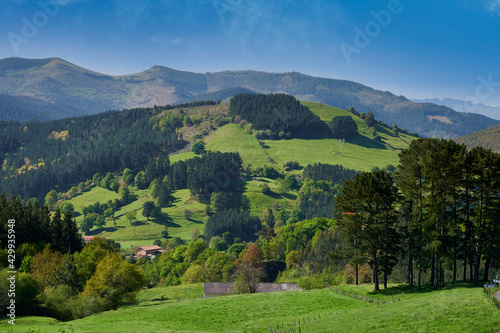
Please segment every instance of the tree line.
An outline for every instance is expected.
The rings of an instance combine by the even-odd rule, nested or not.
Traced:
[[[478,147],[466,152],[465,147],[450,140],[420,139],[411,143],[408,149],[400,153],[400,163],[394,175],[385,171],[365,172],[344,183],[336,202],[335,210],[338,226],[349,240],[350,250],[345,253],[355,266],[367,261],[372,268],[377,291],[379,272],[383,273],[385,287],[389,276],[401,253],[407,255],[408,271],[408,282],[412,285],[416,282],[420,289],[422,282],[422,272],[431,269],[431,282],[436,289],[445,282],[445,268],[451,270],[453,282],[459,278],[457,274],[460,262],[463,269],[463,280],[469,279],[475,283],[480,280],[479,271],[483,268],[483,280],[487,280],[491,267],[499,267],[500,224],[497,218],[500,208],[500,156],[492,151]]]
[[[292,96],[284,94],[271,94],[267,95],[261,94],[241,94],[233,97],[230,102],[230,111],[234,114],[251,123],[252,129],[265,131],[270,130],[272,135],[276,137],[283,137],[283,133],[291,133],[293,137],[310,136],[316,136],[325,132],[325,125],[318,116],[313,114],[308,108],[300,104],[300,102]]]
[[[20,195],[24,198],[36,198],[42,201],[44,195],[56,187],[64,191],[83,180],[91,178],[96,173],[106,174],[110,172],[118,172],[127,168],[137,171],[144,170],[147,164],[164,150],[173,151],[185,143],[178,137],[177,128],[182,127],[182,122],[161,127],[155,126],[155,119],[164,112],[176,108],[212,105],[217,102],[208,101],[149,108],[141,108],[118,111],[110,111],[99,114],[44,122],[0,122],[0,161],[2,166],[0,172],[0,186],[3,192],[10,196]]]

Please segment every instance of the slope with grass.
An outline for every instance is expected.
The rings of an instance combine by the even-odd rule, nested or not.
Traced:
[[[230,123],[209,133],[205,140],[207,150],[239,153],[245,165],[254,170],[264,166],[272,166],[271,159],[278,170],[284,172],[283,163],[289,160],[298,161],[302,167],[318,162],[332,164],[339,164],[351,169],[367,171],[374,167],[383,168],[390,164],[394,166],[398,164],[398,153],[416,138],[401,133],[396,134],[390,129],[378,124],[369,129],[362,119],[345,110],[316,103],[304,103],[323,121],[327,123],[335,116],[351,116],[358,124],[359,134],[353,139],[345,143],[342,150],[340,140],[330,138],[309,140],[305,139],[277,140],[265,140],[262,147],[252,134],[248,134],[236,124]],[[104,228],[94,231],[90,234],[111,238],[120,241],[124,249],[141,245],[151,245],[154,240],[161,239],[161,233],[166,226],[171,237],[177,236],[189,241],[191,230],[196,227],[202,232],[208,217],[204,211],[206,204],[191,199],[189,190],[180,190],[173,193],[175,199],[171,206],[162,210],[166,214],[165,218],[147,221],[141,214],[144,202],[152,200],[148,190],[140,190],[131,186],[132,193],[137,196],[137,200],[130,204],[120,208],[116,213],[116,227],[109,220]],[[275,180],[260,178],[245,180],[240,189],[250,199],[250,212],[255,215],[260,215],[264,209],[277,205],[286,209],[293,209],[296,197],[295,192],[279,193]],[[119,197],[117,193],[94,186],[91,190],[69,199],[78,214],[77,221],[82,222],[81,208],[99,201],[103,203]],[[213,115],[227,113],[227,107],[217,106],[211,107],[200,107],[184,110],[194,117],[202,117],[208,108]],[[192,151],[170,156],[171,163],[195,157]],[[130,211],[136,211],[138,220],[132,226],[125,217],[125,214]],[[185,136],[191,138],[196,131],[195,127],[183,128]],[[262,194],[259,184],[267,183],[271,190],[269,195]],[[182,218],[184,210],[190,210],[195,214],[189,219]],[[381,143],[372,139],[375,134],[383,138]],[[303,173],[300,169],[289,171],[298,174]]]
[[[102,312],[82,319],[64,323],[56,323],[53,319],[34,317],[18,318],[15,327],[21,332],[37,328],[45,332],[57,332],[61,329],[72,330],[78,332],[268,332],[270,327],[294,327],[298,332],[298,323],[300,318],[301,332],[475,332],[487,332],[500,329],[500,312],[483,293],[482,288],[460,283],[437,291],[432,291],[429,285],[419,292],[414,287],[402,286],[393,286],[381,292],[379,297],[400,300],[394,303],[378,304],[369,303],[336,293],[329,289],[275,293],[238,295],[203,299],[201,284],[143,290],[138,296],[136,305],[126,305],[115,311]],[[343,287],[353,292],[373,296],[369,290],[371,285]],[[0,324],[0,329],[8,328],[5,321]]]
[[[309,324],[303,325],[303,331],[312,332],[326,332],[330,331],[341,332],[472,332],[496,332],[500,330],[500,312],[484,294],[481,287],[475,287],[465,284],[458,284],[449,286],[434,292],[430,286],[425,286],[422,291],[418,291],[413,288],[397,286],[381,292],[382,295],[395,296],[398,302],[356,310]],[[364,288],[360,294],[373,294]],[[347,288],[356,292],[364,287]]]
[[[295,160],[304,166],[318,162],[330,164],[339,164],[347,168],[363,171],[368,171],[374,167],[382,168],[390,164],[396,166],[399,160],[398,155],[401,150],[407,148],[410,142],[417,138],[400,133],[396,135],[392,130],[378,124],[370,129],[362,119],[345,110],[316,103],[303,102],[312,112],[319,116],[324,122],[329,123],[335,116],[351,116],[357,124],[359,134],[354,138],[342,144],[340,140],[334,139],[322,139],[306,140],[302,139],[282,140],[265,140],[266,151],[278,166],[289,160]],[[374,133],[381,137],[382,142],[373,140]]]
[[[189,240],[191,230],[196,227],[203,233],[205,223],[208,218],[204,212],[205,205],[190,198],[189,190],[180,190],[173,193],[174,199],[170,207],[161,209],[164,214],[163,218],[147,220],[142,214],[143,203],[152,199],[148,190],[140,190],[132,186],[130,192],[138,198],[135,201],[122,207],[115,212],[116,222],[116,227],[112,221],[107,221],[103,228],[92,230],[88,235],[98,236],[113,239],[120,242],[123,250],[138,246],[151,245],[157,239],[162,239],[161,233],[166,227],[171,237],[180,237],[185,240]],[[98,201],[104,203],[119,197],[118,193],[95,186],[87,191],[66,201],[72,203],[75,208],[76,222],[83,222],[82,208]],[[124,215],[131,211],[137,212],[137,220],[132,226]],[[188,219],[183,217],[184,210],[191,210],[194,214]]]
[[[471,149],[475,147],[480,146],[485,148],[490,149],[495,152],[500,153],[500,126],[495,126],[497,127],[492,127],[472,133],[462,137],[455,139],[456,142],[464,144],[467,146],[467,149]]]

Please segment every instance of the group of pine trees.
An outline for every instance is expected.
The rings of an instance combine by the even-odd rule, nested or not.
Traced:
[[[279,133],[291,133],[294,137],[307,136],[314,136],[323,133],[325,129],[325,125],[318,116],[313,114],[306,106],[301,105],[299,101],[290,95],[282,94],[271,94],[267,95],[261,94],[242,94],[233,97],[230,102],[230,110],[233,115],[237,115],[251,123],[254,130],[270,130],[275,137],[284,137]]]
[[[378,273],[383,273],[385,287],[387,280],[401,253],[406,253],[408,266],[408,281],[412,286],[416,281],[420,289],[423,271],[431,270],[431,281],[435,288],[445,283],[445,268],[451,272],[453,282],[459,279],[458,272],[460,267],[464,280],[468,279],[477,283],[482,269],[484,281],[488,279],[490,267],[500,267],[500,223],[498,219],[500,207],[500,155],[479,147],[466,152],[465,147],[450,140],[420,139],[412,142],[408,149],[400,153],[400,163],[394,176],[384,171],[365,172],[344,183],[336,202],[335,210],[338,226],[343,232],[350,245],[344,254],[350,258],[353,265],[368,262],[373,269],[375,284],[378,290]]]
[[[179,161],[173,164],[170,168],[168,176],[168,184],[172,190],[185,189],[189,189],[192,195],[197,195],[202,194],[209,198],[213,192],[218,192],[222,190],[229,191],[234,187],[232,181],[239,179],[242,162],[239,153],[206,152],[207,153],[185,161]]]
[[[168,111],[174,108],[212,105],[217,102],[208,101],[206,102],[195,102],[173,106],[169,105],[161,107],[142,108],[118,111],[110,111],[93,115],[43,122],[28,122],[24,123],[1,121],[0,126],[0,186],[3,192],[10,196],[20,195],[24,198],[36,198],[42,201],[45,194],[56,187],[62,190],[67,190],[84,179],[90,179],[96,173],[105,174],[118,172],[127,168],[137,171],[142,170],[163,150],[173,151],[185,143],[178,136],[177,129],[183,126],[183,122],[170,124],[160,127],[154,124],[159,115],[167,113],[163,118],[168,117]]]

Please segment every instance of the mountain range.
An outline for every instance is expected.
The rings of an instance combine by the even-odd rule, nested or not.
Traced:
[[[500,120],[500,106],[492,106],[481,103],[477,103],[473,104],[469,101],[455,99],[449,98],[440,99],[436,98],[428,99],[412,99],[411,100],[416,103],[431,103],[446,106],[456,111],[461,112],[469,112],[478,113],[497,120]]]
[[[346,109],[352,106],[360,113],[372,111],[377,119],[389,125],[394,124],[409,131],[418,133],[423,136],[444,137],[457,137],[492,126],[500,125],[500,121],[479,114],[458,112],[448,107],[431,103],[416,103],[403,96],[397,96],[387,91],[380,91],[352,81],[313,77],[296,72],[274,73],[251,71],[226,71],[214,73],[196,73],[175,70],[167,67],[155,66],[143,72],[119,76],[112,76],[94,72],[58,58],[37,59],[7,58],[0,61],[0,119],[23,121],[31,119],[46,120],[98,113],[108,110],[173,104],[200,99],[212,99],[223,100],[242,92],[269,93],[288,93],[303,101],[317,102]]]

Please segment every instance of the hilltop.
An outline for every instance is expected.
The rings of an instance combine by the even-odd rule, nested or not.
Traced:
[[[500,122],[481,115],[457,112],[447,107],[429,103],[421,104],[413,102],[403,96],[397,96],[387,91],[380,91],[364,85],[350,81],[314,77],[295,72],[271,73],[252,71],[227,71],[203,74],[177,70],[161,66],[155,66],[141,73],[118,76],[105,75],[88,70],[58,58],[38,59],[7,58],[0,61],[0,94],[15,96],[28,96],[46,103],[53,103],[55,112],[51,113],[41,109],[37,119],[53,119],[98,113],[107,110],[140,107],[150,107],[196,100],[200,98],[209,99],[215,98],[225,99],[244,90],[248,92],[269,93],[283,92],[294,96],[302,101],[316,102],[346,109],[352,106],[360,112],[373,112],[376,118],[390,125],[394,124],[425,136],[446,137],[456,137],[499,124]],[[19,112],[7,114],[4,108],[2,119],[26,120],[32,114],[24,115]]]

